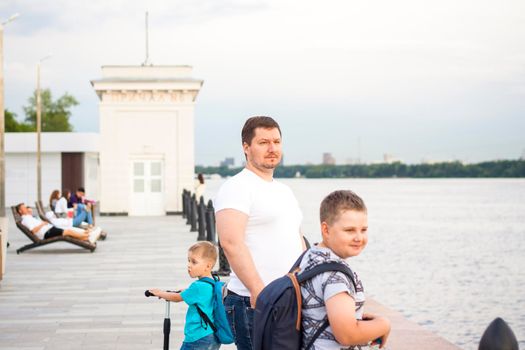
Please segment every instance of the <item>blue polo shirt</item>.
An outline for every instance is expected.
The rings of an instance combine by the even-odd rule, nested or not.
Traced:
[[[213,292],[213,287],[208,283],[197,280],[190,285],[187,289],[181,292],[181,296],[184,301],[189,306],[186,314],[186,318],[184,330],[185,337],[184,342],[193,342],[206,336],[213,333],[213,330],[204,321],[200,316],[195,305],[198,305],[201,309],[210,319],[213,323],[213,306],[212,302]]]

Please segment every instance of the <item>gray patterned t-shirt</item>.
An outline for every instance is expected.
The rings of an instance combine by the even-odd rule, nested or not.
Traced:
[[[356,307],[355,312],[356,319],[361,320],[363,315],[365,298],[363,286],[356,273],[354,271],[354,278],[357,288],[356,292],[353,284],[343,272],[325,272],[304,283],[301,287],[302,299],[302,331],[303,339],[302,350],[308,344],[311,338],[322,325],[327,318],[325,303],[328,299],[342,292],[346,292],[354,299]],[[330,262],[338,262],[349,266],[344,260],[340,258],[328,248],[314,246],[304,256],[300,264],[301,271],[308,270],[320,264]],[[337,342],[333,334],[330,325],[320,334],[310,349],[315,350],[367,350],[370,348],[366,344],[347,347],[343,346]]]

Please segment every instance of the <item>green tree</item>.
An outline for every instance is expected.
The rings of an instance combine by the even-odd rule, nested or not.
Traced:
[[[4,116],[5,132],[28,132],[35,131],[33,126],[30,125],[22,122],[18,122],[17,119],[17,115],[13,112],[10,111],[6,109],[4,113]]]
[[[71,108],[79,104],[78,102],[73,96],[66,93],[55,101],[53,101],[52,95],[50,89],[42,89],[41,94],[42,112],[41,116],[42,126],[42,131],[47,132],[68,132],[73,131],[73,128],[69,121],[71,114]],[[26,117],[26,122],[36,128],[36,90],[33,95],[28,100],[29,105],[23,107]]]

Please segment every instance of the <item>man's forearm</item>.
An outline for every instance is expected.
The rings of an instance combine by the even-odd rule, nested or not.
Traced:
[[[256,268],[251,255],[247,247],[243,242],[235,245],[231,244],[223,245],[223,248],[229,263],[236,275],[246,287],[247,287],[251,294],[258,294],[264,286],[264,284]]]
[[[44,222],[42,222],[42,223],[31,230],[32,233],[35,234],[43,227],[48,224]]]

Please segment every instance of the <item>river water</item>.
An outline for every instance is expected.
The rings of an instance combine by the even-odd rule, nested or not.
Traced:
[[[337,189],[351,189],[364,199],[368,207],[369,225],[369,244],[361,255],[348,261],[360,275],[368,295],[385,305],[400,312],[409,319],[442,336],[464,349],[476,349],[483,331],[494,318],[501,317],[511,326],[520,343],[520,349],[525,347],[525,179],[279,179],[293,189],[304,215],[302,230],[311,242],[320,241],[318,211],[321,200],[330,192]],[[225,180],[207,180],[206,197],[213,198],[218,188]]]

